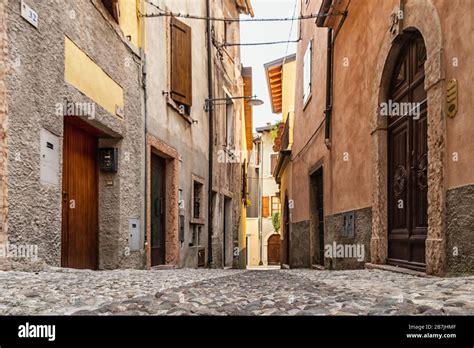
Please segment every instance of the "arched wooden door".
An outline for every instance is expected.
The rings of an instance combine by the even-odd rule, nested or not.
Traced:
[[[271,265],[280,265],[280,247],[281,243],[279,234],[273,234],[273,235],[269,237],[268,242],[267,248],[268,252],[267,254],[268,256],[268,264]]]
[[[424,86],[425,75],[424,66],[426,59],[426,50],[422,36],[417,32],[406,34],[408,38],[401,50],[392,77],[389,96],[386,106],[390,113],[388,117],[388,221],[388,263],[399,265],[423,271],[425,267],[425,243],[427,232],[427,169],[428,165],[427,146],[427,101]]]

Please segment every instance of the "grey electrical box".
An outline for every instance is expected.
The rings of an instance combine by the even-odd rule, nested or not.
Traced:
[[[51,184],[57,186],[59,185],[59,137],[55,135],[47,130],[42,128],[40,132],[40,182]]]
[[[355,231],[355,214],[354,212],[351,212],[343,214],[343,225],[342,236],[345,237],[354,237]]]
[[[129,247],[131,252],[140,250],[140,224],[139,219],[129,219]]]

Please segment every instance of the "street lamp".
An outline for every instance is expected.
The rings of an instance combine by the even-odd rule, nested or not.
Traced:
[[[254,106],[259,106],[264,104],[264,102],[256,97],[257,96],[242,96],[238,97],[232,97],[208,99],[205,100],[205,105],[204,107],[205,111],[209,111],[212,106],[219,105],[225,105],[230,101],[232,100],[243,99],[247,101],[249,105]],[[219,102],[226,102],[224,103],[217,103]]]

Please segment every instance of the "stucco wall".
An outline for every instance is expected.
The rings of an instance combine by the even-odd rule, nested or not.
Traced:
[[[125,39],[89,1],[65,2],[57,0],[49,0],[31,4],[39,16],[39,29],[35,28],[19,16],[20,1],[8,1],[8,37],[11,47],[9,58],[14,67],[7,79],[9,113],[8,136],[10,141],[8,161],[9,173],[9,242],[15,244],[38,244],[39,262],[60,266],[61,224],[61,179],[58,186],[41,183],[39,179],[39,147],[40,131],[43,127],[61,138],[63,133],[63,115],[57,115],[55,105],[63,102],[66,97],[69,102],[93,102],[64,80],[65,57],[64,36],[68,36],[74,42],[124,90],[124,120],[117,118],[97,104],[94,124],[115,137],[106,141],[119,149],[119,173],[114,175],[100,174],[99,179],[99,268],[126,267],[143,267],[142,253],[132,253],[127,257],[128,235],[128,218],[141,218],[141,194],[143,151],[143,128],[141,114],[140,60],[124,43]],[[105,179],[114,179],[113,187],[105,187]],[[62,159],[62,145],[58,151]],[[60,162],[59,173],[61,177],[62,166]]]
[[[170,91],[170,54],[170,17],[151,17],[146,20],[147,91],[148,133],[175,149],[178,154],[178,185],[177,190],[182,190],[182,194],[184,206],[181,212],[185,217],[185,241],[178,244],[179,252],[179,262],[176,266],[197,267],[197,247],[189,247],[192,237],[193,226],[190,222],[191,214],[192,173],[206,180],[205,197],[207,197],[208,163],[208,117],[203,108],[207,93],[206,22],[186,19],[178,19],[191,27],[192,34],[192,93],[193,97],[190,118],[197,122],[191,123],[167,103],[167,97],[162,93]],[[160,7],[167,11],[205,15],[205,2],[181,1],[160,1],[156,2]],[[207,246],[207,223],[202,226],[202,246]],[[203,216],[207,217],[207,198],[202,204]],[[157,10],[148,3],[146,7],[148,13],[153,13]]]

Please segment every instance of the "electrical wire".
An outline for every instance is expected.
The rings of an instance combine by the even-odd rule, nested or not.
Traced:
[[[142,14],[141,17],[176,17],[192,19],[201,20],[221,21],[226,22],[264,22],[287,21],[298,21],[312,19],[316,19],[321,17],[336,16],[344,14],[342,13],[331,13],[303,15],[298,17],[269,18],[255,18],[249,19],[216,17],[198,16],[199,15],[184,14],[177,12],[166,11],[150,1],[146,0],[145,2],[151,5],[157,9],[161,13],[156,13]]]
[[[283,66],[285,65],[288,53],[289,46],[293,30],[294,22],[293,20],[291,23],[290,31],[286,48],[282,65]],[[295,0],[295,5],[293,11],[292,17],[295,17],[297,6],[298,0]],[[297,41],[300,41],[301,37],[300,39]]]
[[[293,43],[297,43],[302,40],[300,39],[295,40],[276,41],[270,42],[265,42],[245,43],[220,43],[216,44],[220,47],[237,46],[251,46],[266,45],[270,45],[283,44],[288,43],[286,44]]]

